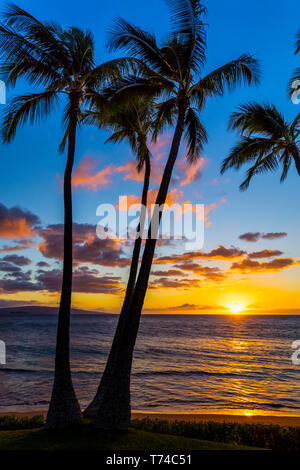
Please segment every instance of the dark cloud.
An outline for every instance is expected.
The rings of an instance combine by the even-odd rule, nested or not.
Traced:
[[[183,262],[179,264],[174,266],[174,267],[179,268],[185,271],[191,271],[195,275],[201,276],[208,280],[218,281],[222,281],[226,278],[226,274],[224,274],[220,268],[216,267],[211,267],[199,265],[198,263],[188,262]]]
[[[264,250],[263,250],[256,252],[249,253],[248,257],[251,259],[257,259],[270,258],[282,255],[284,253],[278,250],[266,249]]]
[[[110,239],[98,239],[96,235],[96,227],[92,225],[75,223],[73,226],[73,255],[75,264],[86,263],[110,267],[125,267],[129,265],[132,259],[125,257],[123,249],[117,241]],[[51,225],[38,231],[39,236],[44,240],[38,246],[39,251],[46,257],[63,260],[63,224],[56,225]]]
[[[1,259],[3,259],[3,261],[5,261],[21,267],[26,266],[32,263],[32,262],[30,259],[23,256],[15,255],[8,255]]]
[[[200,280],[187,278],[188,279],[171,279],[167,277],[162,277],[154,281],[149,284],[149,288],[154,289],[167,288],[178,289],[182,289],[186,290],[195,287],[200,287]]]
[[[35,265],[41,268],[43,268],[50,267],[50,266],[47,262],[41,261],[39,262]]]
[[[299,261],[289,258],[277,258],[271,261],[267,262],[262,262],[254,261],[248,258],[241,261],[233,263],[230,270],[237,270],[241,272],[245,272],[249,273],[254,272],[276,272],[281,271],[292,266],[298,265]]]
[[[239,239],[249,242],[253,243],[259,241],[257,240],[262,239],[273,240],[283,238],[287,236],[287,232],[272,232],[268,233],[254,232],[249,232],[239,236]]]
[[[262,235],[263,240],[264,239],[271,240],[279,239],[287,237],[288,234],[285,232],[270,232],[272,233],[267,233]]]
[[[120,277],[104,275],[104,276],[99,275],[98,271],[89,269],[85,267],[76,270],[73,274],[73,280],[72,284],[73,292],[88,293],[93,293],[114,294],[119,292],[123,289],[120,283]],[[40,290],[44,290],[52,292],[59,292],[61,288],[62,274],[60,270],[42,271],[40,270],[36,278]]]
[[[228,248],[224,246],[220,245],[216,249],[210,250],[212,251],[206,253],[201,251],[187,252],[180,255],[165,256],[155,259],[154,263],[158,264],[173,263],[177,263],[183,261],[189,260],[204,259],[225,260],[229,259],[238,259],[244,257],[247,253],[239,248],[233,247]]]
[[[32,277],[32,273],[30,272],[23,273],[16,265],[15,268],[18,271],[12,271],[1,279],[0,280],[0,293],[9,293],[25,291],[37,291],[60,292],[62,280],[62,271],[53,269],[55,270],[48,271],[38,270],[34,279]],[[73,292],[91,293],[115,294],[122,291],[121,278],[116,276],[106,275],[101,276],[97,270],[90,270],[85,267],[74,270],[73,277]]]
[[[179,270],[175,269],[169,269],[171,270],[163,271],[152,271],[151,274],[153,276],[163,277],[164,276],[182,276],[186,275]]]
[[[253,243],[258,241],[261,237],[261,233],[259,232],[251,233],[253,232],[250,232],[243,234],[239,236],[239,239],[249,242]]]
[[[0,203],[0,237],[7,240],[11,240],[19,238],[31,238],[35,236],[35,228],[40,222],[39,217],[30,212],[24,210],[18,207],[14,207],[10,209]]]
[[[23,273],[21,270],[17,273],[13,273],[13,278],[7,276],[1,279],[0,280],[0,293],[15,293],[23,291],[36,291],[40,290],[39,285],[32,282],[31,277],[31,273],[29,272]]]

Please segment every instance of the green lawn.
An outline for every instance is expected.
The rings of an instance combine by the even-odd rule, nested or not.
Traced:
[[[0,431],[0,450],[116,450],[206,450],[248,450],[253,448],[246,447],[200,440],[191,438],[167,435],[132,429],[126,434],[112,435],[104,434],[83,426],[82,428],[76,431],[54,434],[50,434],[41,429],[4,430]]]

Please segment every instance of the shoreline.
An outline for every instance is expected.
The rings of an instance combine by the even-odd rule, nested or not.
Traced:
[[[134,411],[132,414],[132,419],[142,419],[146,418],[173,421],[198,422],[205,422],[209,421],[220,422],[229,422],[243,424],[247,423],[252,424],[281,425],[280,426],[300,427],[300,416],[266,415],[256,415],[234,414],[210,413],[159,413]],[[46,417],[46,410],[35,410],[37,411],[23,412],[0,412],[0,417],[13,415],[19,417],[32,417],[38,415],[42,415]]]

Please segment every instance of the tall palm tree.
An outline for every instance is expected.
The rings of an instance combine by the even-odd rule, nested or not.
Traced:
[[[93,34],[74,27],[64,30],[58,24],[39,21],[27,12],[15,5],[10,5],[2,18],[0,29],[0,47],[1,61],[0,76],[7,84],[14,86],[19,78],[24,78],[32,85],[39,88],[38,92],[15,97],[11,101],[5,114],[1,132],[4,142],[12,141],[18,128],[28,120],[33,124],[53,113],[60,97],[64,97],[66,102],[63,117],[63,122],[65,129],[61,150],[68,144],[68,154],[64,177],[64,249],[62,287],[58,319],[55,367],[55,375],[50,405],[47,418],[47,428],[61,428],[77,422],[81,419],[81,412],[74,390],[71,377],[69,355],[69,335],[72,280],[72,174],[74,160],[77,128],[82,110],[91,105],[96,94],[95,90],[101,85],[107,84],[109,79],[118,76],[122,68],[129,70],[127,66],[131,62],[125,59],[108,62],[99,66],[95,66]]]
[[[293,161],[300,176],[300,149],[299,144],[300,122],[300,114],[291,122],[287,122],[274,105],[261,105],[257,103],[248,103],[239,107],[239,110],[231,115],[229,123],[229,128],[233,130],[237,130],[241,135],[239,142],[234,146],[229,155],[223,162],[221,172],[223,173],[230,168],[238,170],[241,166],[246,165],[250,166],[247,172],[247,177],[240,186],[241,191],[247,189],[252,179],[255,175],[270,171],[275,171],[280,167],[282,168],[281,181],[285,180]]]
[[[168,0],[171,10],[171,19],[172,31],[160,48],[154,36],[130,24],[125,19],[117,19],[111,34],[109,45],[111,50],[124,49],[140,61],[143,72],[139,77],[129,75],[117,83],[114,91],[116,95],[131,97],[135,95],[151,96],[159,101],[154,137],[168,125],[176,125],[168,159],[162,177],[152,221],[160,222],[162,214],[161,206],[165,203],[173,170],[183,136],[187,143],[187,158],[190,163],[197,159],[207,137],[198,114],[204,107],[206,100],[209,96],[220,96],[240,83],[255,84],[258,80],[257,63],[255,59],[245,54],[204,76],[202,74],[206,56],[206,28],[203,20],[205,9],[198,0]],[[127,430],[130,422],[130,380],[133,352],[138,331],[141,313],[147,289],[155,249],[159,223],[151,223],[137,280],[121,335],[117,338],[117,351],[107,373],[103,376],[101,386],[98,390],[98,407],[95,425],[101,428]]]
[[[113,134],[105,141],[117,143],[127,141],[137,158],[137,171],[140,172],[144,168],[144,177],[141,201],[141,213],[134,245],[129,275],[124,299],[115,336],[104,373],[104,377],[109,373],[111,364],[113,363],[118,343],[118,339],[121,334],[134,289],[138,268],[145,222],[145,212],[144,210],[147,206],[148,193],[150,181],[151,167],[151,154],[147,143],[149,135],[153,126],[153,102],[148,99],[138,98],[128,103],[120,103],[118,98],[118,104],[109,102],[106,114],[102,105],[100,111],[90,111],[85,119],[87,123],[99,125],[100,129],[104,127],[113,130]],[[103,380],[101,382],[98,392],[93,401],[84,412],[85,417],[90,418],[95,416],[98,409],[101,393]]]

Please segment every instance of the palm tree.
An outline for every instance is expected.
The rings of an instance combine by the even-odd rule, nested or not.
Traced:
[[[231,115],[229,123],[229,128],[240,132],[241,136],[240,141],[234,146],[229,155],[223,162],[221,172],[223,173],[230,168],[239,169],[244,165],[250,165],[245,181],[241,184],[240,189],[243,190],[247,189],[252,179],[255,175],[270,171],[275,171],[280,167],[282,168],[281,181],[285,180],[291,165],[293,161],[300,176],[300,151],[299,144],[300,122],[300,114],[291,122],[287,122],[274,105],[261,105],[257,103],[248,103],[239,107],[239,110]]]
[[[55,367],[55,374],[51,400],[47,418],[47,428],[62,428],[77,422],[81,419],[81,411],[73,387],[70,369],[69,352],[69,336],[72,281],[72,174],[74,160],[77,128],[82,110],[91,105],[96,94],[95,90],[101,85],[107,84],[109,79],[117,76],[122,68],[128,72],[129,61],[125,59],[108,62],[95,67],[94,46],[92,34],[73,27],[64,31],[58,24],[42,22],[15,5],[10,5],[3,17],[3,21],[0,26],[0,49],[2,62],[0,72],[1,78],[9,85],[14,86],[19,78],[24,78],[31,84],[40,89],[37,93],[27,94],[13,98],[8,107],[1,131],[3,142],[11,142],[15,136],[18,126],[22,125],[28,120],[33,124],[53,113],[60,97],[65,97],[66,101],[63,117],[65,131],[60,150],[68,143],[68,154],[64,177],[64,249],[62,287],[58,319]]]
[[[155,249],[159,223],[153,227],[153,221],[160,222],[162,214],[161,208],[166,199],[172,174],[183,136],[187,143],[187,160],[192,163],[196,160],[207,138],[198,114],[204,107],[206,100],[209,96],[223,95],[226,90],[231,90],[239,83],[255,84],[258,80],[257,60],[245,54],[203,77],[202,73],[206,55],[206,29],[203,19],[205,11],[199,0],[170,0],[172,32],[160,48],[154,36],[130,24],[125,19],[117,19],[111,34],[109,45],[111,50],[124,49],[140,61],[143,72],[139,77],[129,75],[120,80],[114,90],[115,96],[127,96],[127,98],[137,95],[148,96],[159,100],[154,137],[168,125],[176,125],[169,155],[156,200],[156,205],[149,231],[137,280],[121,335],[117,339],[116,353],[98,391],[97,403],[98,407],[95,425],[100,428],[118,430],[128,430],[130,419],[130,379],[133,353],[139,326],[140,318],[149,279]]]
[[[102,380],[94,400],[84,412],[84,416],[88,418],[94,417],[97,413],[99,400],[105,376],[109,373],[111,364],[113,363],[119,337],[121,334],[124,323],[135,285],[139,262],[142,240],[142,235],[144,231],[145,221],[145,212],[144,210],[147,206],[148,192],[150,181],[151,168],[150,151],[147,143],[148,137],[153,125],[153,101],[139,98],[130,103],[120,103],[112,105],[111,100],[108,104],[108,109],[105,113],[102,105],[100,111],[90,111],[86,118],[86,123],[95,124],[101,128],[105,127],[114,131],[112,135],[105,141],[117,143],[124,141],[128,142],[132,150],[136,155],[138,163],[137,170],[139,172],[145,167],[144,179],[141,200],[141,209],[140,220],[137,229],[137,235],[134,244],[129,276],[122,308],[120,315],[116,332]]]

